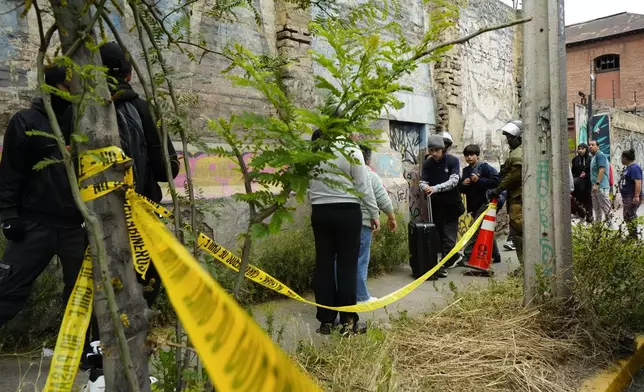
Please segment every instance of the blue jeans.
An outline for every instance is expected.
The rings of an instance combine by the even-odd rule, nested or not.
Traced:
[[[358,258],[357,273],[357,279],[356,290],[357,296],[356,298],[358,302],[363,301],[367,301],[371,297],[368,291],[366,281],[367,283],[368,267],[370,259],[370,254],[372,231],[370,227],[362,226],[361,228],[360,243],[360,249]]]

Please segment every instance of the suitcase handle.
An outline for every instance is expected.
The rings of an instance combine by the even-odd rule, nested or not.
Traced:
[[[428,223],[433,223],[433,215],[431,199],[431,195],[427,195],[427,199],[428,215]]]

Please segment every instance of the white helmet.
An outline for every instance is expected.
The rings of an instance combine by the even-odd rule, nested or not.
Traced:
[[[523,124],[521,120],[514,120],[507,123],[502,127],[498,130],[503,132],[503,134],[507,134],[516,137],[521,137],[523,132]]]
[[[443,139],[446,146],[451,146],[453,143],[453,139],[450,133],[446,131],[442,131],[442,132],[437,133],[437,135],[441,136]]]

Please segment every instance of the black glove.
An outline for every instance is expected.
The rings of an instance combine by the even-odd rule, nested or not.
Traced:
[[[11,218],[2,222],[2,229],[5,239],[16,242],[22,242],[24,239],[26,234],[24,222],[18,218]]]
[[[486,198],[488,202],[490,202],[494,199],[498,199],[501,192],[497,189],[491,189],[486,192]]]

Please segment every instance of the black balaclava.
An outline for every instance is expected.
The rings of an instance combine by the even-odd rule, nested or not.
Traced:
[[[582,166],[586,166],[586,162],[589,157],[590,153],[588,145],[584,143],[580,143],[577,148],[577,149],[581,148],[585,148],[585,155],[581,156],[577,154],[576,158],[578,159],[578,163]]]
[[[511,136],[507,138],[507,141],[509,146],[511,150],[513,150],[517,148],[522,145],[522,140],[520,136],[519,137],[511,135],[508,136]]]
[[[67,84],[67,75],[66,68],[62,66],[51,66],[45,70],[45,80],[46,84],[52,87],[56,87],[61,84]],[[55,113],[58,117],[64,115],[64,114],[71,104],[69,101],[57,95],[52,93],[51,98],[52,107]]]
[[[105,67],[108,68],[108,75],[116,79],[120,82],[124,81],[132,73],[132,66],[126,54],[118,43],[114,42],[110,42],[100,46],[100,53],[102,62]]]

